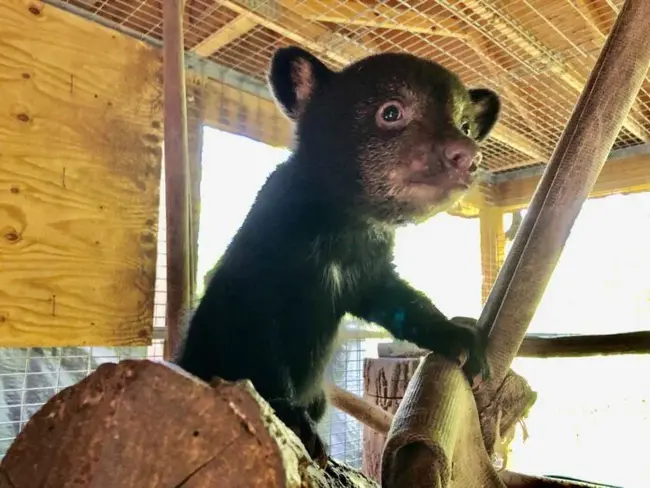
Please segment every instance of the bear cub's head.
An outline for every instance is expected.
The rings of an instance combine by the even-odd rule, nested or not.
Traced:
[[[362,59],[339,71],[333,71],[312,54],[297,46],[278,49],[272,59],[269,77],[270,88],[279,106],[296,125],[298,159],[319,183],[321,191],[329,191],[338,198],[347,198],[354,208],[371,218],[387,223],[402,223],[420,220],[447,209],[461,198],[477,180],[481,158],[479,143],[487,137],[497,121],[501,106],[499,96],[487,88],[467,89],[457,76],[437,63],[404,53],[384,53]]]

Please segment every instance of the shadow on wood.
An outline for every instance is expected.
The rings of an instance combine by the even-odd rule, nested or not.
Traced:
[[[249,381],[234,383],[222,381],[212,387],[165,364],[148,361],[125,360],[117,364],[104,364],[87,378],[57,394],[33,416],[11,446],[0,465],[0,487],[20,488],[78,486],[157,488],[192,487],[302,487],[369,488],[379,486],[353,469],[331,460],[326,472],[318,469],[312,462],[298,438],[277,419],[269,406],[255,391]]]

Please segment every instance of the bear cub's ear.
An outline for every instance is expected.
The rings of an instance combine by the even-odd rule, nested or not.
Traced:
[[[315,91],[328,83],[335,73],[312,54],[298,47],[293,46],[278,49],[273,56],[268,77],[268,82],[272,93],[280,107],[287,117],[295,122],[303,112],[306,105]]]
[[[474,106],[476,133],[475,137],[477,141],[482,141],[488,136],[499,118],[501,105],[499,96],[491,90],[482,88],[468,90],[470,97]]]

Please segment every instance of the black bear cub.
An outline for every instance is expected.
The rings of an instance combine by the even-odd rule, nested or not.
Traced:
[[[269,85],[280,107],[296,125],[297,144],[291,156],[272,173],[259,192],[252,208],[215,269],[200,303],[194,313],[175,363],[207,382],[215,375],[227,380],[250,379],[260,394],[271,404],[279,418],[296,431],[312,457],[324,466],[328,455],[315,429],[327,406],[321,378],[329,360],[341,318],[347,313],[382,326],[396,337],[452,358],[467,351],[469,358],[464,369],[470,379],[488,372],[478,331],[446,317],[426,297],[398,276],[392,263],[394,232],[398,225],[420,221],[451,207],[475,181],[481,156],[477,144],[488,136],[500,113],[500,97],[488,89],[466,89],[456,75],[432,61],[401,53],[384,53],[363,59],[336,73],[311,54],[295,46],[277,50],[271,62]],[[463,283],[455,283],[459,293],[463,293]]]

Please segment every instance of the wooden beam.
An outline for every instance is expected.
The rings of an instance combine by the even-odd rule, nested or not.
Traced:
[[[4,0],[0,2],[0,240],[0,347],[111,346],[145,346],[152,341],[162,142],[162,92],[159,53],[143,43],[39,1]]]
[[[578,93],[581,93],[585,84],[585,80],[581,80],[566,71],[560,62],[556,61],[546,48],[539,47],[530,41],[509,23],[506,21],[507,15],[502,12],[498,15],[493,11],[487,8],[478,0],[464,0],[464,4],[489,23],[490,29],[505,39],[512,44],[518,47],[533,59],[543,59],[548,60],[548,69],[557,76],[568,86]],[[637,124],[633,121],[628,116],[624,122],[623,127],[640,139],[644,141],[650,140],[650,135],[647,130]],[[448,7],[463,19],[466,16],[459,7],[453,6]],[[494,6],[493,9],[498,11],[498,6]]]
[[[182,24],[183,0],[166,0],[163,6],[163,58],[165,155],[166,229],[167,264],[166,279],[167,290],[166,301],[166,316],[167,338],[165,342],[165,357],[169,358],[175,353],[180,341],[182,323],[190,307],[193,288],[190,257],[191,253],[191,234],[190,173],[188,149],[186,94]]]
[[[221,4],[242,16],[248,17],[252,21],[287,38],[292,41],[302,45],[316,54],[322,55],[339,64],[344,65],[369,54],[371,51],[359,43],[354,42],[342,35],[333,32],[317,24],[307,22],[301,17],[288,8],[283,8],[279,3],[273,10],[273,19],[261,11],[254,11],[239,2],[231,0],[223,0]],[[292,2],[291,9],[296,6]]]
[[[191,213],[189,217],[190,237],[190,269],[191,297],[192,301],[196,300],[195,290],[197,282],[198,248],[201,201],[201,194],[200,190],[202,170],[203,134],[205,119],[204,115],[206,98],[204,87],[205,79],[202,77],[192,76],[186,73],[187,93],[186,99],[187,115],[189,181],[191,190],[189,200]]]
[[[201,56],[206,57],[221,49],[228,44],[250,31],[258,25],[251,17],[244,15],[240,15],[225,25],[195,46],[192,51]]]
[[[347,1],[335,8],[322,2],[313,0],[305,0],[292,7],[297,14],[306,19],[313,22],[327,22],[331,23],[394,30],[440,37],[464,38],[464,34],[442,28],[432,22],[430,18],[414,9],[409,9],[398,7],[390,7],[383,4],[370,5],[359,1]]]
[[[620,193],[637,193],[650,191],[650,154],[634,154],[627,157],[608,161],[604,166],[599,175],[593,188],[589,194],[589,198],[598,198]],[[494,205],[500,207],[506,212],[524,208],[529,204],[542,175],[537,175],[530,177],[502,182],[494,185]]]
[[[640,331],[614,334],[584,335],[557,335],[553,336],[534,334],[527,334],[524,339],[517,353],[517,357],[537,358],[580,357],[608,355],[641,354],[650,354],[650,331]],[[429,352],[410,343],[398,342],[393,343],[382,343],[378,345],[378,356],[388,358],[400,358],[421,357]]]
[[[604,2],[600,2],[587,0],[574,0],[567,0],[577,11],[583,13],[588,22],[593,28],[592,30],[600,35],[610,31],[613,25],[616,16],[618,12],[612,12],[611,17],[605,14],[605,12],[611,9],[603,8],[606,4]]]

